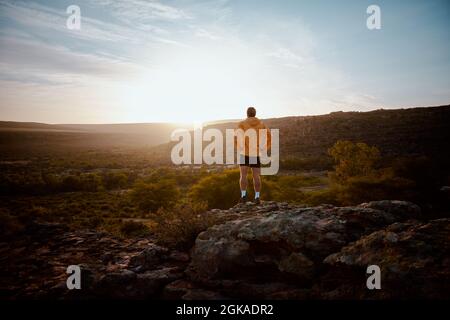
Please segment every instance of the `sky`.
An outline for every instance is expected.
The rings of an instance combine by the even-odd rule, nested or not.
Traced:
[[[450,104],[450,0],[335,1],[315,0],[308,1],[184,0],[163,1],[125,0],[15,1],[0,0],[0,120],[58,123],[101,123],[168,122],[196,123],[215,120],[243,118],[247,106],[254,106],[260,118],[324,114],[335,111],[364,111],[381,109]],[[367,29],[367,6],[377,4],[381,13],[381,29]],[[65,11],[71,4],[80,7],[80,29],[69,29],[66,24],[70,14]]]

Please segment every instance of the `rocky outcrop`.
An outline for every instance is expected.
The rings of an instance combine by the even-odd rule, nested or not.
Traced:
[[[191,254],[191,262],[187,271],[191,279],[206,286],[220,288],[229,295],[240,297],[258,297],[277,294],[286,295],[286,290],[298,296],[297,288],[308,288],[315,281],[323,268],[323,259],[350,243],[360,238],[395,222],[420,217],[420,208],[413,204],[401,201],[380,201],[360,205],[355,207],[335,207],[331,206],[307,207],[278,207],[276,203],[270,203],[265,206],[273,208],[268,211],[258,207],[253,207],[254,216],[248,216],[249,211],[247,207],[243,206],[245,214],[223,224],[214,226],[199,235]],[[264,283],[262,290],[257,286]],[[235,208],[230,214],[237,214]]]
[[[158,245],[155,238],[118,239],[107,234],[88,230],[72,231],[59,224],[30,224],[22,237],[13,243],[0,243],[1,263],[3,272],[0,291],[5,298],[55,298],[70,299],[109,298],[142,299],[150,298],[195,300],[200,299],[254,298],[269,299],[363,299],[406,298],[449,298],[450,262],[449,257],[450,219],[424,221],[419,206],[403,201],[376,201],[352,207],[336,207],[328,205],[308,207],[266,201],[260,205],[244,204],[225,210],[212,210],[207,214],[216,216],[220,222],[199,234],[193,247],[189,252],[182,252]],[[66,290],[66,266],[77,263],[82,268],[82,290]],[[366,286],[366,267],[373,264],[378,265],[382,273],[382,290],[368,290]]]
[[[188,254],[169,249],[156,245],[154,239],[149,238],[121,239],[114,237],[107,233],[90,230],[69,230],[66,226],[56,223],[39,223],[34,221],[29,223],[18,238],[13,241],[0,243],[0,263],[2,271],[0,278],[0,290],[1,296],[8,299],[29,298],[73,299],[106,298],[156,298],[161,296],[164,286],[169,283],[181,278],[189,260]],[[66,270],[69,265],[79,265],[82,272],[81,290],[68,290],[66,284],[67,275]]]
[[[382,271],[382,290],[377,290],[369,294],[368,290],[360,290],[356,296],[363,298],[406,298],[411,297],[440,299],[449,297],[450,271],[450,219],[439,219],[428,222],[409,221],[404,223],[395,223],[384,229],[370,234],[343,248],[338,252],[330,255],[323,262],[329,266],[332,273],[327,276],[332,278],[333,274],[362,273],[368,265],[378,265]],[[338,297],[354,298],[354,296],[347,296],[345,292],[348,292],[348,284],[344,282],[331,291],[331,298]]]
[[[199,235],[191,254],[191,262],[186,272],[194,282],[233,298],[306,299],[349,299],[450,298],[450,260],[450,218],[423,222],[419,206],[403,201],[376,201],[353,207],[320,206],[311,208],[291,206],[284,204],[268,203],[258,207],[239,206],[227,211],[216,211],[217,214],[232,216],[231,220],[223,224],[214,226]],[[368,290],[366,283],[367,277],[366,270],[369,265],[378,265],[381,270],[382,290]]]

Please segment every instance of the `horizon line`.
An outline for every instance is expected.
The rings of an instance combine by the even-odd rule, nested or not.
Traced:
[[[150,124],[183,125],[192,125],[196,122],[182,122],[174,121],[176,122],[164,121],[136,122],[116,122],[94,123],[55,123],[47,122],[31,121],[9,120],[0,120],[3,123],[7,122],[12,123],[40,124],[60,126],[81,125],[146,125]],[[328,115],[336,113],[366,113],[383,110],[384,111],[407,110],[413,109],[428,108],[450,107],[450,101],[448,104],[427,106],[400,107],[396,108],[385,108],[381,107],[363,111],[359,110],[350,110],[346,111],[340,110],[321,114],[299,115],[285,115],[278,117],[262,118],[260,119],[266,120],[279,119],[293,117],[312,117]],[[202,126],[207,125],[220,123],[235,122],[239,121],[245,118],[245,116],[238,119],[219,119],[211,120],[200,122]]]

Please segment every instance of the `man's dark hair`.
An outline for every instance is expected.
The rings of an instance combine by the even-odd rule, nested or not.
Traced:
[[[247,117],[255,117],[256,115],[256,109],[252,107],[249,107],[247,110]]]

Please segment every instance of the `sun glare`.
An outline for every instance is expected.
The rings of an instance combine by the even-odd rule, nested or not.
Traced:
[[[214,47],[196,47],[169,53],[156,65],[160,67],[149,68],[149,71],[133,84],[128,86],[124,98],[133,110],[137,110],[143,118],[160,118],[165,121],[197,123],[220,119],[236,117],[237,112],[242,113],[242,109],[247,105],[254,103],[258,81],[258,71],[262,68],[257,55],[251,55],[249,51],[244,48],[235,47],[226,49]]]

